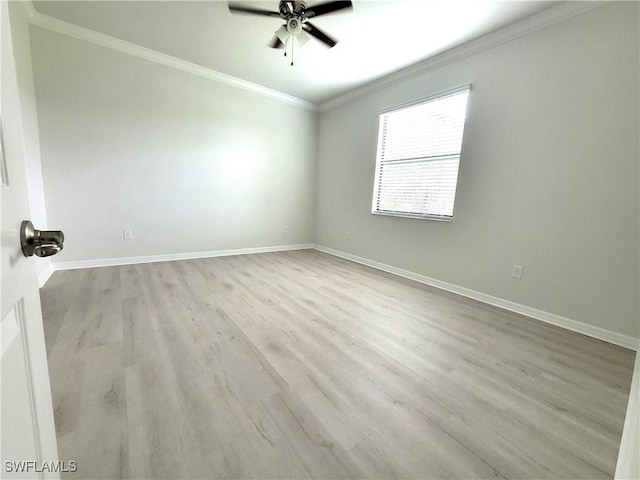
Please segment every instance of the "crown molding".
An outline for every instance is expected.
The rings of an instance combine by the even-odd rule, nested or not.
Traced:
[[[51,31],[140,58],[162,65],[255,93],[287,103],[295,106],[313,111],[317,111],[317,105],[313,103],[239,78],[175,57],[114,37],[37,12],[31,0],[19,1],[24,16],[28,23]]]
[[[464,58],[532,33],[607,3],[607,1],[567,1],[495,31],[417,63],[356,88],[322,103],[318,107],[319,112],[327,111],[363,96],[391,85],[399,83]]]
[[[18,2],[21,8],[24,17],[28,23],[31,23],[33,18],[37,12],[36,11],[31,0],[24,0]]]
[[[249,91],[312,111],[326,111],[391,85],[399,83],[464,58],[532,33],[607,3],[607,1],[567,1],[459,46],[368,83],[324,102],[317,104],[214,70],[129,42],[37,12],[31,0],[20,0],[19,4],[28,23],[42,28],[108,48],[202,77]]]

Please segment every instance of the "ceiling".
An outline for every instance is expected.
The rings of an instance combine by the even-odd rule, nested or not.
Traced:
[[[433,0],[353,1],[354,9],[319,17],[312,22],[340,41],[330,50],[314,39],[294,51],[295,66],[290,66],[290,57],[284,59],[282,50],[271,49],[267,45],[282,22],[277,18],[229,13],[226,1],[92,1],[36,1],[32,3],[38,12],[169,55],[317,104],[321,103],[374,80],[523,19],[560,3],[553,1]],[[278,0],[241,2],[246,5],[277,11]],[[308,5],[325,2],[309,0]]]

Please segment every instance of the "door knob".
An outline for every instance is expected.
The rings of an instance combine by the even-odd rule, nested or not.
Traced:
[[[62,231],[47,231],[35,229],[31,221],[26,220],[22,222],[21,229],[20,238],[22,250],[25,257],[29,257],[35,254],[37,257],[45,257],[53,255],[57,253],[63,249],[64,235]]]

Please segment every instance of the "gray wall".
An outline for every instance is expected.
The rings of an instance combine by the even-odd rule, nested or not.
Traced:
[[[321,114],[319,130],[318,186],[316,240],[318,244],[622,334],[638,337],[639,297],[639,187],[639,59],[638,6],[636,2],[608,4],[516,40],[377,91]],[[378,111],[467,83],[472,84],[453,223],[370,215],[375,161]],[[510,278],[512,263],[525,266],[522,280]]]
[[[80,261],[299,244],[312,241],[314,217],[317,115],[313,112],[33,26],[31,32],[34,77],[41,141],[43,178],[49,224],[66,232],[65,250],[55,258],[56,262]],[[133,229],[133,241],[123,241],[122,229]]]
[[[57,262],[110,259],[297,244],[312,242],[625,335],[638,337],[639,270],[638,3],[611,3],[542,30],[374,92],[319,115],[301,108],[32,26],[30,30],[48,225],[66,230],[67,243]],[[468,83],[472,84],[454,220],[450,223],[370,215],[379,110]],[[521,280],[509,277],[513,263],[525,266]],[[122,240],[122,228],[133,228],[134,240]]]

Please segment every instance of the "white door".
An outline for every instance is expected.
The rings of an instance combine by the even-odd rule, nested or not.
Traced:
[[[11,37],[8,5],[6,0],[1,0],[0,5],[1,68],[0,111],[2,153],[0,174],[1,242],[0,282],[1,286],[0,323],[1,356],[0,361],[1,388],[0,393],[0,421],[1,427],[0,456],[2,463],[0,470],[0,478],[59,478],[59,473],[48,471],[57,469],[57,450],[40,302],[34,258],[25,258],[21,250],[19,229],[23,220],[29,219],[28,196],[25,169],[22,123]]]

